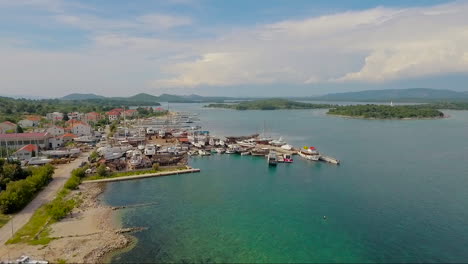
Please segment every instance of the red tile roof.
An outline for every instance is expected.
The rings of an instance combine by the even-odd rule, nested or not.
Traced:
[[[0,134],[0,139],[21,138],[43,138],[48,136],[49,135],[47,132],[43,132],[37,133],[39,132],[34,132],[32,133],[18,133],[4,134]]]
[[[108,112],[105,114],[110,115],[118,115],[116,116],[120,115],[120,112],[119,111],[115,111],[113,110]]]
[[[19,149],[17,152],[23,151],[24,150],[30,152],[36,151],[36,153],[38,149],[37,145],[29,144],[27,145],[26,145]]]
[[[76,138],[77,136],[71,133],[66,133],[68,134],[64,134],[62,137],[62,138],[67,137]]]
[[[32,121],[40,121],[42,117],[40,116],[32,115],[28,115],[30,116],[26,116],[26,119]]]
[[[15,126],[17,125],[9,121],[5,121],[0,124],[5,124],[11,126]]]

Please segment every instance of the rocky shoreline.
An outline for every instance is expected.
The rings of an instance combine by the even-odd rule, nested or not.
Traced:
[[[99,199],[105,188],[105,183],[103,183],[81,185],[79,190],[73,192],[71,195],[77,195],[82,201],[78,207],[74,209],[71,215],[49,226],[51,241],[46,245],[34,245],[24,244],[2,245],[0,252],[1,257],[11,256],[11,258],[16,258],[22,255],[27,255],[37,259],[42,259],[54,263],[65,260],[68,263],[102,263],[106,260],[106,256],[117,250],[121,250],[131,245],[132,239],[128,234],[132,232],[143,230],[140,228],[121,228],[118,223],[114,220],[117,212],[114,208],[102,204]]]

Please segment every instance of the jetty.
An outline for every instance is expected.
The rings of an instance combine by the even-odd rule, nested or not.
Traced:
[[[88,180],[81,182],[85,184],[88,183],[113,182],[118,181],[124,181],[137,179],[166,176],[173,175],[192,173],[197,173],[201,171],[200,169],[196,168],[191,168],[189,169],[179,170],[166,172],[162,172],[145,174],[129,176],[125,176],[112,178],[101,179],[95,180]]]
[[[337,159],[329,156],[323,155],[321,155],[319,159],[320,160],[330,163],[339,165],[340,164],[340,160]]]

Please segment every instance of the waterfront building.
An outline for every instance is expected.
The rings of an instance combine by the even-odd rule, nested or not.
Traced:
[[[45,149],[50,148],[49,141],[52,136],[46,132],[35,132],[33,133],[18,133],[4,134],[0,134],[0,147],[7,147],[11,149],[18,149],[26,145],[30,144],[34,144],[40,147]]]

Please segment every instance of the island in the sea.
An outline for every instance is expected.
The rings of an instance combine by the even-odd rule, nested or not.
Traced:
[[[264,99],[248,101],[242,101],[244,102],[225,104],[227,103],[216,103],[207,105],[204,107],[215,108],[222,108],[240,110],[268,110],[291,109],[324,109],[334,107],[333,105],[329,104],[316,104],[300,102],[283,99]]]
[[[365,105],[357,105],[337,106],[329,110],[327,114],[342,116],[359,118],[378,119],[411,119],[434,118],[441,118],[445,115],[440,111],[428,105],[397,105],[399,106],[383,105],[367,104]]]

